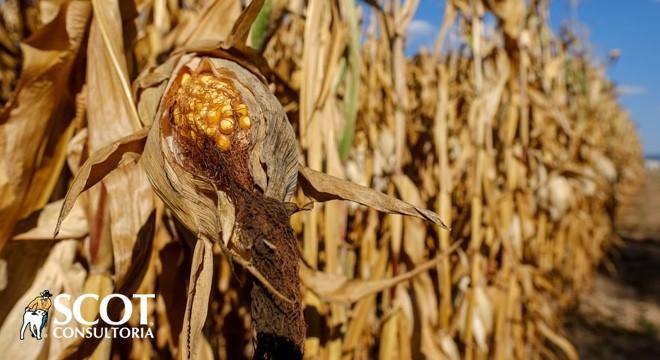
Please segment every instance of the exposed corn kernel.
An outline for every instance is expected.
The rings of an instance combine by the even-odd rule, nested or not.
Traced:
[[[224,134],[230,134],[233,132],[234,128],[234,124],[233,120],[227,119],[223,119],[220,123],[220,131]]]
[[[238,104],[236,107],[236,111],[239,115],[243,117],[248,115],[248,110],[246,105],[244,104]]]
[[[247,116],[242,116],[239,121],[239,125],[241,129],[249,129],[251,126],[251,121],[249,117]]]
[[[209,110],[207,116],[207,121],[217,123],[220,118],[220,114],[215,110]]]
[[[181,84],[185,85],[190,81],[191,77],[192,76],[188,73],[184,73],[182,76],[181,80]]]
[[[228,117],[232,116],[232,112],[233,113],[231,105],[227,104],[222,107],[221,111],[223,115],[223,117]]]
[[[174,96],[174,102],[172,114],[176,128],[183,137],[200,144],[204,138],[215,142],[217,148],[223,151],[228,151],[232,146],[233,137],[229,137],[237,128],[236,121],[242,129],[249,129],[251,125],[248,108],[241,100],[239,92],[234,88],[232,83],[226,79],[207,72],[199,74],[193,72],[181,74],[179,87]]]
[[[216,134],[218,128],[209,126],[208,128],[207,126],[205,132],[207,136],[212,137]]]
[[[230,140],[227,136],[220,134],[216,136],[216,144],[219,149],[224,152],[230,150],[231,146]]]

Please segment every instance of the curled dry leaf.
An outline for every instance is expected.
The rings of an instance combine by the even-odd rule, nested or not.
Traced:
[[[125,156],[137,155],[142,153],[145,145],[146,139],[149,129],[145,128],[137,132],[108,145],[92,154],[88,160],[81,166],[72,183],[63,202],[54,232],[57,237],[62,223],[74,206],[75,202],[80,194],[95,185],[111,172],[120,167]]]
[[[201,345],[202,329],[207,313],[210,291],[211,291],[213,274],[212,244],[208,239],[202,238],[196,242],[191,267],[191,280],[189,284],[183,329],[180,342],[181,346],[182,358],[187,359],[193,358],[192,354],[194,354],[197,346]]]
[[[355,184],[348,181],[301,166],[299,172],[300,185],[306,195],[318,201],[322,202],[339,199],[353,201],[378,210],[382,212],[413,216],[433,223],[444,229],[449,229],[443,222],[437,214],[429,210],[421,208],[415,206],[367,187]]]
[[[202,12],[199,21],[188,33],[182,34],[183,43],[188,45],[194,43],[206,42],[217,43],[218,39],[225,39],[230,34],[231,26],[241,13],[241,5],[240,1],[234,0],[218,1],[210,2]],[[220,17],[224,21],[217,21]]]

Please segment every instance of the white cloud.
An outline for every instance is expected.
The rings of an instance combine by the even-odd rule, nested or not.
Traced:
[[[432,36],[435,32],[435,28],[430,22],[423,20],[417,19],[413,19],[408,28],[408,35],[411,40],[416,39],[423,39]]]
[[[634,96],[644,94],[646,91],[645,87],[637,85],[623,84],[617,86],[619,95],[624,96]]]

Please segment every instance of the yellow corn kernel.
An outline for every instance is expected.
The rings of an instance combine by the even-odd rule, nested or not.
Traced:
[[[232,115],[232,109],[231,105],[227,104],[222,107],[221,111],[224,116],[224,117],[228,117]]]
[[[239,115],[243,117],[248,115],[248,110],[246,105],[244,104],[239,104],[238,106],[237,104],[236,111],[237,111]]]
[[[216,144],[219,149],[224,152],[230,150],[231,146],[230,140],[227,136],[220,134],[216,137]]]
[[[247,116],[242,116],[239,121],[239,125],[241,129],[249,129],[251,126],[251,119]]]
[[[186,73],[185,72],[182,76],[181,80],[181,84],[187,84],[190,80],[191,78],[190,74]]]
[[[220,123],[220,131],[224,134],[230,134],[233,132],[234,128],[234,123],[232,120],[228,119],[222,119]]]
[[[218,127],[209,126],[207,127],[205,127],[205,132],[207,136],[212,137],[216,134],[217,128]]]
[[[220,118],[220,114],[215,110],[209,110],[207,114],[207,121],[210,123],[216,123],[218,122]]]

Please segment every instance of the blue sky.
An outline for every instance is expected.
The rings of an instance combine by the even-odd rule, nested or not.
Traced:
[[[660,0],[580,0],[576,12],[577,19],[583,26],[590,42],[592,54],[598,59],[604,60],[611,49],[619,49],[622,55],[617,62],[608,68],[608,76],[618,85],[622,103],[629,111],[638,128],[646,154],[660,155]],[[439,25],[442,20],[444,0],[420,0],[420,5],[410,29],[409,37],[408,52],[412,52],[423,46],[432,48]],[[551,0],[550,19],[556,33],[563,22],[571,19],[570,0]]]

